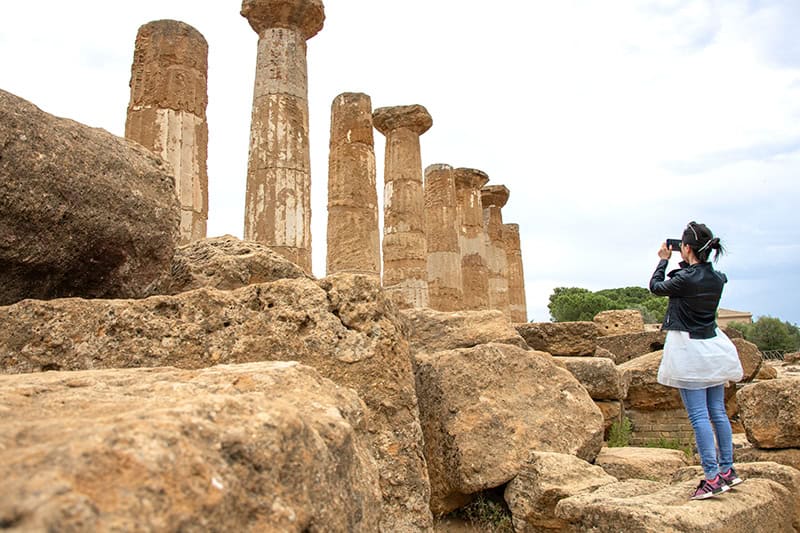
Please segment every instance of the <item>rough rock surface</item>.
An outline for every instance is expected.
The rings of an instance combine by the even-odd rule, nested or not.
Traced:
[[[635,358],[617,367],[624,378],[629,380],[628,394],[625,402],[626,408],[641,410],[657,410],[682,408],[683,404],[677,389],[660,385],[656,379],[663,351],[663,349],[655,352]]]
[[[692,501],[688,498],[696,486],[697,480],[687,481],[671,485],[645,480],[630,480],[604,486],[591,493],[578,495],[563,499],[556,505],[556,516],[568,522],[571,527],[567,531],[603,533],[635,532],[670,533],[703,531],[740,533],[765,532],[791,532],[794,512],[792,499],[788,490],[776,482],[765,479],[753,479],[736,488],[735,497],[722,497],[704,501]]]
[[[555,363],[570,371],[587,390],[591,398],[595,400],[621,400],[627,396],[629,374],[624,375],[619,372],[616,366],[610,359],[598,357],[592,358],[554,356]]]
[[[154,282],[169,269],[179,229],[180,212],[171,169],[158,157],[137,144],[76,122],[47,114],[25,100],[0,90],[0,252],[0,306],[28,298],[47,299],[67,296],[125,298],[145,297]]]
[[[607,350],[613,354],[613,358],[616,364],[622,364],[634,358],[663,349],[666,336],[666,332],[660,331],[653,331],[651,332],[645,332],[615,335],[602,336],[597,339],[598,351],[602,348]]]
[[[422,448],[422,439],[407,341],[398,325],[399,317],[372,277],[340,273],[317,282],[304,278],[280,280],[229,291],[199,289],[172,296],[156,296],[141,300],[91,300],[69,299],[46,302],[28,300],[0,309],[0,372],[14,373],[53,369],[116,368],[169,365],[184,368],[204,368],[215,364],[275,360],[295,360],[314,367],[335,383],[355,389],[367,405],[372,448],[379,464],[384,501],[382,528],[398,531],[430,528],[431,517],[428,505],[429,488]]]
[[[603,447],[595,460],[596,465],[603,468],[605,472],[621,481],[629,479],[642,479],[667,482],[671,480],[674,472],[690,464],[689,460],[683,452],[679,450],[659,448],[648,448],[628,446],[624,447]]]
[[[231,235],[225,236],[203,239],[176,248],[169,274],[154,291],[154,294],[174,294],[204,287],[231,290],[254,284],[269,282],[281,279],[308,278],[301,268],[263,244],[250,241],[243,241]]]
[[[543,452],[534,452],[522,467],[518,475],[507,484],[504,496],[511,512],[515,533],[538,533],[544,530],[562,531],[566,526],[565,522],[554,515],[556,504],[563,498],[595,490],[599,487],[616,482],[615,478],[605,473],[602,468],[590,464],[572,455]]]
[[[751,381],[756,375],[762,363],[762,354],[756,345],[743,339],[731,339],[733,343],[736,347],[743,370],[743,376],[742,381]]]
[[[601,312],[594,316],[593,321],[597,326],[598,334],[602,336],[634,333],[640,333],[644,332],[644,321],[640,312],[636,310],[610,310]]]
[[[744,480],[753,479],[768,479],[783,485],[793,496],[795,512],[794,525],[795,530],[800,531],[800,470],[785,465],[772,462],[752,462],[750,463],[736,463],[735,468],[740,478]],[[703,475],[702,466],[691,466],[676,471],[673,477],[674,482],[700,479]]]
[[[609,437],[612,425],[616,422],[622,422],[623,414],[623,403],[620,401],[595,401],[595,403],[598,407],[603,415],[604,419],[604,440],[607,441]]]
[[[335,385],[313,369],[293,362],[218,366],[201,370],[165,368],[36,373],[17,376],[0,376],[0,474],[4,480],[0,498],[0,525],[19,531],[308,531],[375,532],[380,518],[380,494],[377,465],[368,450],[367,421],[364,404],[352,390]]]
[[[743,387],[737,393],[737,401],[739,408],[740,419],[745,429],[748,441],[760,448],[800,448],[800,377],[794,377],[761,382]]]
[[[734,448],[734,459],[736,463],[755,462],[773,462],[800,470],[800,448],[770,449],[763,449],[754,447],[749,443],[745,446]]]
[[[517,324],[516,328],[531,349],[540,351],[544,351],[557,356],[592,356],[597,346],[597,326],[592,322],[557,322],[555,323],[535,323]]]
[[[471,347],[492,342],[513,345],[526,349],[527,345],[506,316],[498,310],[447,312],[441,312],[425,308],[420,309],[405,309],[400,312],[409,322],[409,341],[412,353],[419,352],[433,353],[438,351]]]
[[[757,373],[755,377],[756,380],[766,380],[775,379],[778,377],[778,373],[775,367],[769,364],[765,364],[762,362]]]
[[[471,348],[416,355],[417,391],[431,486],[431,509],[436,514],[458,508],[469,499],[469,495],[485,489],[501,486],[516,475],[533,450],[572,454],[591,461],[602,446],[603,426],[602,415],[585,390],[570,373],[554,364],[549,355],[502,344],[486,344]]]

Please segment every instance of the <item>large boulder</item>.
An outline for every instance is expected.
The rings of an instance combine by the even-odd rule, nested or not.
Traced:
[[[569,370],[587,390],[591,398],[595,400],[621,400],[627,396],[629,374],[621,374],[614,363],[610,359],[598,357],[593,358],[554,356],[555,363]]]
[[[734,459],[736,463],[757,462],[772,462],[791,467],[800,470],[800,448],[770,449],[757,448],[748,442],[746,446],[734,447]]]
[[[216,364],[276,360],[295,360],[314,367],[324,376],[341,385],[355,389],[367,405],[372,450],[379,462],[384,503],[381,528],[398,531],[430,528],[432,519],[428,505],[429,486],[422,448],[422,438],[409,351],[395,306],[386,300],[376,280],[368,276],[339,274],[317,281],[305,278],[285,279],[229,291],[199,289],[172,296],[156,296],[141,300],[92,300],[68,299],[45,302],[28,300],[0,309],[0,372],[15,373],[54,369],[118,368],[168,365],[184,368],[202,368]]]
[[[743,370],[743,376],[742,381],[751,381],[756,375],[762,363],[762,354],[755,344],[743,339],[734,338],[730,340],[736,347]]]
[[[379,469],[368,449],[368,423],[365,407],[354,391],[334,384],[309,367],[292,362],[225,365],[194,371],[165,368],[42,373],[0,377],[0,474],[4,480],[0,498],[0,524],[16,531],[308,531],[321,528],[327,531],[377,531],[380,515]]]
[[[644,321],[641,313],[637,310],[607,310],[599,313],[594,316],[593,321],[597,326],[598,334],[602,336],[636,333],[644,332]]]
[[[658,481],[669,482],[676,471],[691,464],[683,451],[671,449],[627,446],[625,447],[603,447],[595,460],[595,464],[602,468],[605,472],[621,481],[629,479],[644,479]]]
[[[243,241],[231,235],[204,239],[176,247],[170,271],[153,291],[154,294],[174,294],[204,287],[231,290],[249,285],[285,279],[304,278],[309,277],[301,268],[263,244],[250,241]]]
[[[662,331],[650,331],[644,332],[602,336],[597,339],[598,353],[602,347],[613,355],[612,357],[616,364],[622,364],[634,358],[663,349],[666,336],[666,332]]]
[[[544,351],[556,356],[589,356],[593,355],[597,346],[597,339],[598,335],[597,326],[592,322],[558,322],[554,323],[533,323],[517,324],[516,329],[532,350]]]
[[[737,397],[740,419],[745,429],[748,441],[761,448],[800,448],[800,377],[792,377],[760,382],[742,387],[737,393]]]
[[[683,532],[706,531],[738,533],[767,532],[791,532],[794,518],[794,507],[791,493],[780,484],[767,479],[752,479],[737,487],[735,495],[725,496],[709,501],[691,501],[689,497],[696,486],[698,479],[672,484],[646,480],[629,480],[601,487],[593,492],[576,495],[563,499],[557,504],[555,514],[569,524],[567,531],[603,533],[635,532]]]
[[[424,437],[425,452],[431,483],[431,508],[435,514],[459,508],[475,493],[502,485],[517,475],[533,450],[572,454],[590,462],[602,446],[603,417],[583,387],[569,372],[555,365],[550,355],[503,344],[485,344],[471,348],[416,355],[417,391]]]
[[[409,343],[412,353],[421,352],[433,353],[438,351],[471,347],[492,342],[515,345],[527,349],[527,345],[506,316],[500,311],[495,310],[448,312],[443,312],[426,308],[403,309],[400,314],[407,319]]]
[[[563,531],[567,524],[561,519],[555,516],[555,507],[561,499],[590,491],[617,481],[614,477],[610,476],[600,468],[571,455],[546,452],[533,452],[516,477],[509,482],[503,495],[511,513],[515,533],[537,533],[541,531]]]
[[[683,404],[677,389],[659,384],[657,380],[657,373],[664,350],[660,350],[634,359],[620,365],[618,369],[625,379],[629,381],[628,393],[625,404],[626,408],[646,411],[682,408]]]
[[[178,236],[180,213],[171,168],[158,157],[137,144],[96,129],[45,113],[30,103],[0,89],[0,251],[0,305],[7,305],[26,298],[46,299],[71,296],[118,298],[137,298],[149,295],[159,277],[168,272]]]

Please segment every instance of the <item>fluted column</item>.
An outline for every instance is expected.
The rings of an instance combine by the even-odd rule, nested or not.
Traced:
[[[125,128],[125,137],[139,143],[169,162],[174,172],[176,194],[180,202],[181,214],[179,243],[185,243],[205,238],[208,213],[208,186],[207,163],[208,128],[206,117],[207,97],[208,46],[206,40],[197,30],[185,23],[173,20],[160,20],[147,23],[139,28],[136,39],[130,84],[131,89]]]
[[[506,204],[509,197],[509,191],[504,185],[490,185],[481,189],[481,196],[484,226],[487,236],[487,263],[489,274],[488,286],[489,308],[502,311],[510,319],[510,310],[509,303],[507,261],[505,246],[503,240],[503,222],[501,209]]]
[[[243,0],[241,12],[259,36],[251,127],[245,210],[244,238],[265,244],[311,273],[310,192],[310,156],[309,152],[306,42],[322,29],[325,16],[322,0]]]
[[[460,225],[458,218],[455,184],[452,167],[445,164],[433,164],[425,169],[425,184],[424,189],[429,305],[433,309],[441,311],[456,311],[463,308],[463,300],[459,238]]]
[[[386,138],[384,189],[383,285],[385,289],[401,308],[428,307],[427,258],[424,219],[424,206],[420,141],[420,136],[432,126],[432,119],[425,108],[419,105],[378,108],[373,114],[374,125]]]
[[[368,95],[359,93],[344,93],[335,98],[332,105],[328,184],[327,265],[327,275],[342,272],[366,273],[379,277],[381,273],[379,228],[371,99]]]
[[[483,223],[483,216],[480,190],[488,181],[488,176],[480,170],[464,168],[456,168],[454,174],[458,206],[458,214],[460,226],[459,242],[461,261],[463,296],[463,308],[467,310],[481,310],[489,308],[488,284],[489,279],[486,255],[487,238]]]
[[[523,323],[528,321],[527,314],[523,264],[521,251],[519,227],[517,224],[503,224],[503,241],[506,249],[508,268],[509,298],[509,304],[512,323]]]

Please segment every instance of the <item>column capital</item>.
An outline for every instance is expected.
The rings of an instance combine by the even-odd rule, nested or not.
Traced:
[[[409,105],[405,106],[384,107],[376,109],[373,113],[373,120],[375,128],[380,132],[385,135],[396,129],[402,128],[406,128],[420,135],[426,132],[432,125],[432,118],[425,107],[421,105]]]
[[[482,205],[484,208],[492,206],[500,208],[504,207],[509,199],[510,191],[503,185],[491,185],[481,188],[481,197]]]
[[[480,189],[488,183],[489,179],[488,175],[481,170],[468,168],[456,168],[454,171],[454,176],[455,184],[457,189]]]
[[[324,8],[322,0],[243,0],[240,14],[247,19],[254,31],[260,35],[264,31],[271,28],[285,28],[301,30],[306,40],[314,36],[322,29],[325,17]]]

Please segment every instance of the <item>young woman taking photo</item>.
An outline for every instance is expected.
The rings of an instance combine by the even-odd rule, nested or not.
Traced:
[[[692,499],[706,499],[717,495],[742,482],[733,467],[732,429],[725,409],[724,390],[727,381],[737,382],[742,378],[743,372],[735,346],[716,325],[716,314],[724,285],[727,281],[726,275],[715,270],[709,260],[713,250],[715,262],[724,250],[720,242],[706,225],[690,221],[683,233],[679,250],[673,250],[663,242],[658,252],[660,260],[649,284],[650,291],[656,295],[670,297],[662,329],[667,332],[663,355],[657,379],[660,384],[678,389],[694,431],[696,443],[705,477],[692,495]],[[678,269],[665,274],[669,259],[673,251],[679,251],[682,259]]]

